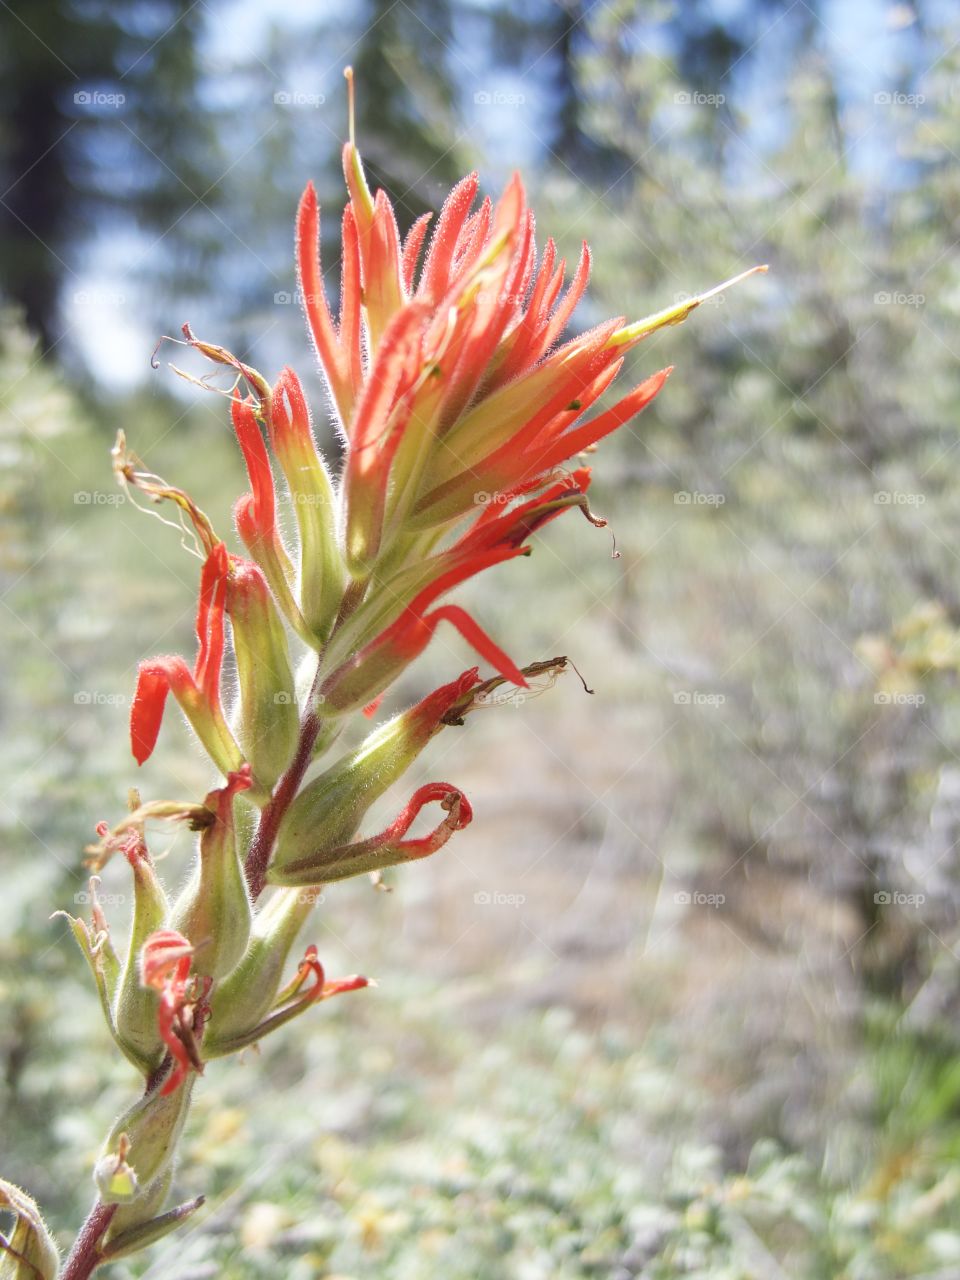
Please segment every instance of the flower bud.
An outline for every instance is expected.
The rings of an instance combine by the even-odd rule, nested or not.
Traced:
[[[205,1203],[205,1196],[198,1196],[173,1208],[160,1216],[149,1218],[145,1216],[134,1225],[122,1231],[114,1231],[112,1224],[100,1252],[105,1261],[112,1262],[145,1248],[161,1239],[175,1230]]]
[[[251,906],[242,864],[238,853],[233,816],[233,797],[239,791],[248,789],[251,784],[249,765],[228,776],[227,786],[209,793],[204,803],[217,817],[201,834],[196,868],[173,911],[172,927],[192,943],[195,949],[193,969],[199,975],[217,979],[230,972],[246,950],[251,928]]]
[[[104,1203],[130,1203],[149,1191],[169,1167],[188,1111],[193,1078],[190,1074],[178,1090],[168,1093],[156,1089],[140,1099],[115,1121],[94,1168],[94,1180]]]
[[[126,1047],[128,1056],[137,1061],[147,1075],[158,1066],[164,1054],[164,1046],[158,1029],[156,992],[141,985],[140,964],[141,949],[149,936],[164,926],[168,912],[167,897],[154,871],[141,835],[136,831],[130,831],[124,850],[133,871],[134,883],[134,917],[125,965],[118,987],[114,1013],[117,1035]]]
[[[231,622],[240,693],[240,717],[237,733],[242,751],[261,789],[271,789],[289,762],[295,749],[299,728],[299,714],[285,631],[262,573],[249,561],[233,558],[227,585],[227,608]]]
[[[315,897],[309,890],[279,890],[255,918],[248,947],[241,961],[227,978],[215,986],[211,998],[211,1012],[205,1029],[202,1047],[203,1058],[209,1059],[231,1051],[231,1043],[258,1027],[274,1004],[290,951],[305,920],[313,908]]]
[[[8,1236],[0,1235],[0,1277],[4,1280],[55,1280],[59,1272],[59,1257],[55,1243],[43,1220],[40,1210],[32,1198],[13,1184],[0,1179],[0,1211],[13,1216],[13,1227]]]
[[[443,715],[479,681],[476,667],[439,689],[374,732],[356,750],[348,754],[307,786],[292,804],[279,828],[277,851],[271,870],[279,874],[286,863],[307,857],[318,851],[343,846],[351,839],[368,809],[410,766],[436,732],[443,727]]]

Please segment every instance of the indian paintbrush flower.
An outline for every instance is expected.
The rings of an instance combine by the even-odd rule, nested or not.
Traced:
[[[306,316],[345,456],[338,477],[322,457],[303,385],[288,367],[272,382],[220,345],[200,340],[184,325],[184,343],[233,377],[225,395],[250,486],[233,507],[236,530],[249,558],[234,555],[192,498],[143,467],[119,434],[113,462],[119,482],[153,504],[172,504],[180,527],[201,563],[195,662],[165,655],[141,663],[129,722],[133,755],[142,766],[155,749],[168,694],[172,693],[222,780],[201,802],[132,799],[130,813],[87,850],[95,871],[122,852],[134,875],[134,916],[125,964],[120,965],[91,879],[91,923],[70,918],[116,1043],[144,1077],[144,1094],[114,1125],[94,1169],[100,1199],[67,1264],[63,1280],[86,1280],[98,1263],[138,1248],[177,1226],[201,1201],[161,1213],[193,1084],[207,1061],[250,1046],[327,998],[370,985],[360,975],[329,981],[312,944],[283,986],[292,950],[324,884],[430,856],[473,819],[471,805],[457,785],[434,780],[416,788],[384,830],[369,836],[360,831],[370,807],[400,780],[438,732],[503,699],[501,684],[538,688],[567,668],[564,656],[520,666],[449,593],[478,574],[532,554],[532,539],[545,524],[574,508],[600,527],[586,500],[592,474],[580,457],[651,403],[671,372],[662,368],[606,407],[599,407],[631,349],[659,329],[679,323],[711,293],[688,299],[633,324],[614,317],[575,337],[566,334],[589,280],[591,256],[585,243],[571,279],[552,239],[539,252],[523,182],[514,175],[498,202],[480,201],[478,175],[465,177],[449,195],[430,234],[426,215],[402,237],[389,196],[370,190],[352,133],[342,153],[348,199],[343,213],[339,308],[336,319],[327,301],[320,259],[320,211],[315,189],[308,183],[296,217],[296,263]],[[495,671],[483,680],[477,667],[442,685],[313,774],[354,711],[376,714],[380,700],[446,623]],[[172,908],[147,850],[145,824],[158,820],[182,822],[200,834],[193,873]],[[309,691],[295,682],[289,632],[301,642],[311,666]],[[414,834],[418,817],[434,803],[443,815],[426,834]],[[33,1241],[36,1274],[52,1274],[46,1243]],[[34,1231],[29,1205],[5,1202]]]

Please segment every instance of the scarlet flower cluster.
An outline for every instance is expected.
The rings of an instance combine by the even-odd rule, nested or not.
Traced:
[[[209,1061],[252,1045],[321,1000],[370,985],[359,974],[328,981],[312,945],[285,986],[282,971],[324,884],[428,857],[471,822],[473,809],[459,788],[443,781],[420,786],[383,831],[362,834],[367,811],[400,779],[434,736],[494,700],[499,685],[556,677],[566,658],[519,665],[449,593],[466,580],[531,552],[531,539],[546,523],[575,508],[599,526],[586,501],[591,475],[581,456],[651,403],[671,372],[664,368],[601,408],[630,350],[655,331],[680,322],[710,294],[685,300],[636,323],[613,318],[576,337],[566,333],[589,280],[590,254],[585,243],[571,279],[552,239],[539,251],[523,183],[514,176],[498,202],[481,201],[476,173],[453,188],[428,238],[428,215],[401,237],[394,209],[384,191],[370,192],[353,138],[342,151],[348,199],[343,213],[339,308],[335,319],[324,290],[317,195],[308,184],[296,217],[296,261],[305,310],[345,459],[336,477],[319,448],[302,382],[288,367],[272,382],[225,350],[183,331],[189,346],[236,376],[229,392],[231,419],[250,485],[233,510],[245,556],[234,553],[187,493],[145,470],[119,438],[114,461],[121,482],[157,503],[174,503],[201,556],[196,659],[164,654],[140,664],[130,723],[132,752],[142,766],[154,751],[170,693],[223,780],[201,802],[135,800],[122,823],[98,828],[100,842],[90,850],[96,870],[120,851],[134,873],[134,912],[127,957],[117,957],[92,881],[92,925],[71,919],[117,1045],[146,1079],[145,1095],[115,1124],[94,1170],[102,1206],[113,1206],[104,1245],[118,1249],[173,1228],[197,1203],[151,1218],[163,1202],[194,1079]],[[441,623],[454,627],[495,673],[484,680],[475,666],[368,733],[359,745],[325,762],[349,713],[374,714],[389,686],[424,652]],[[182,822],[199,834],[191,878],[170,902],[147,849],[145,826],[155,820]],[[296,678],[291,643],[304,649],[314,671],[310,687]],[[414,834],[414,824],[429,804],[443,814],[427,834]],[[282,483],[296,527],[280,520]]]

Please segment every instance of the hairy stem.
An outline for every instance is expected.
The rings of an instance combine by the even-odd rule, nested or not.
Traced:
[[[103,1204],[98,1198],[80,1231],[60,1274],[60,1280],[87,1280],[92,1274],[101,1261],[100,1244],[118,1207],[116,1204]]]
[[[76,1238],[70,1254],[57,1280],[86,1280],[100,1263],[100,1244],[119,1205],[115,1204],[104,1205],[98,1198]],[[144,1097],[150,1094],[158,1087],[169,1071],[172,1060],[168,1053],[159,1065],[145,1080]]]
[[[264,807],[245,862],[245,873],[251,897],[255,901],[263,891],[269,862],[273,852],[280,824],[289,806],[295,798],[311,761],[313,750],[322,725],[322,718],[316,710],[322,654],[321,654],[301,723],[297,745],[292,761],[278,783],[270,800]],[[347,587],[331,633],[330,640],[362,602],[368,584],[366,580],[354,582]]]
[[[296,750],[290,764],[278,783],[271,799],[264,807],[245,862],[245,872],[252,900],[256,900],[264,888],[267,870],[282,819],[298,791],[312,758],[312,754],[323,720],[314,707],[320,671],[319,663],[301,723]]]

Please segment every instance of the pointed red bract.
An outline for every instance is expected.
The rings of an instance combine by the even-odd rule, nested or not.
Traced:
[[[428,212],[420,216],[414,223],[403,242],[402,253],[402,273],[404,286],[407,294],[412,292],[414,285],[418,260],[428,226],[432,218],[432,214]]]
[[[299,286],[311,335],[331,392],[344,423],[349,415],[351,403],[347,358],[334,326],[325,292],[320,256],[320,213],[316,192],[312,183],[308,183],[301,199],[297,214],[296,247]],[[349,285],[344,271],[343,287],[345,296]]]
[[[259,538],[268,539],[275,535],[276,525],[276,501],[274,481],[268,453],[257,420],[252,400],[242,400],[236,395],[231,402],[231,413],[236,436],[244,458],[252,491],[251,519]]]
[[[224,620],[227,576],[229,561],[225,544],[217,543],[205,562],[202,570],[196,626],[199,652],[192,673],[182,658],[175,656],[160,657],[140,664],[137,684],[131,708],[131,746],[135,758],[141,766],[151,755],[156,743],[168,693],[172,691],[203,738],[202,728],[196,721],[209,722],[211,734],[215,735],[223,721],[220,693],[224,648]]]

